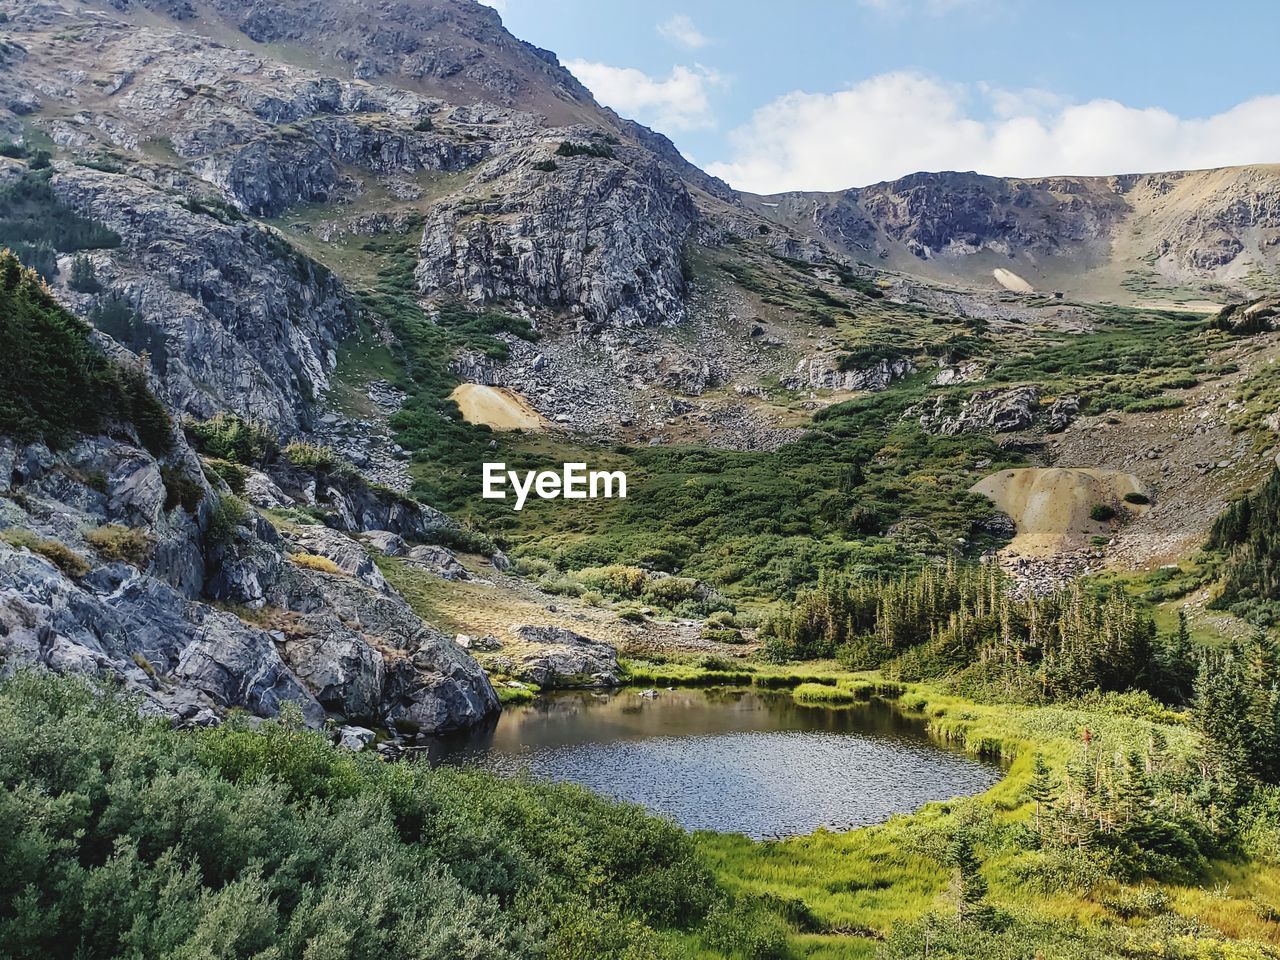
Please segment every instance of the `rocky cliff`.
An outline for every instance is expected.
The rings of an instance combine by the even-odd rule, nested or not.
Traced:
[[[383,578],[363,546],[345,533],[319,525],[289,528],[283,533],[211,483],[185,443],[159,461],[132,438],[86,437],[56,454],[43,444],[20,446],[0,440],[0,657],[0,674],[33,667],[118,678],[153,711],[184,721],[213,723],[231,707],[269,718],[291,703],[316,727],[330,718],[413,736],[470,726],[498,711],[497,697],[479,665],[449,638],[424,624]]]
[[[1063,177],[1022,180],[965,173],[917,173],[899,180],[833,193],[796,193],[745,200],[748,208],[855,256],[931,277],[975,281],[994,289],[993,268],[1008,268],[1044,290],[1059,287],[1081,294],[1105,293],[1127,298],[1164,285],[1181,286],[1192,292],[1245,292],[1253,275],[1274,271],[1280,259],[1280,166],[1254,166],[1217,170],[1106,177]]]

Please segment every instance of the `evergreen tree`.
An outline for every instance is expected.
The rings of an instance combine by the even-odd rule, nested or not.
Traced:
[[[93,262],[87,256],[78,255],[73,259],[69,283],[70,288],[80,293],[93,294],[101,291],[102,285],[98,280]]]
[[[1034,757],[1033,773],[1029,791],[1034,804],[1034,821],[1036,832],[1043,838],[1045,831],[1045,814],[1057,797],[1057,789],[1050,769],[1043,755],[1038,753]]]

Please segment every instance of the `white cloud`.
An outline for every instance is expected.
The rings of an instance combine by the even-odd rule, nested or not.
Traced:
[[[1044,91],[1009,92],[981,86],[950,85],[917,72],[897,72],[880,75],[833,94],[792,92],[756,110],[749,122],[731,133],[732,157],[728,162],[710,164],[709,171],[741,189],[764,193],[791,190],[833,190],[891,179],[920,170],[972,170],[1001,176],[1098,175],[1210,167],[1280,159],[1280,96],[1259,97],[1207,118],[1182,118],[1162,109],[1137,109],[1108,99],[1072,104]],[[979,119],[971,108],[975,101],[987,108]]]
[[[666,78],[655,78],[637,69],[580,60],[570,60],[564,65],[591,90],[598,100],[620,113],[665,131],[677,131],[714,126],[714,120],[708,92],[725,81],[716,71],[697,64],[691,67],[676,65]]]
[[[659,24],[657,28],[659,34],[669,41],[689,49],[700,49],[708,45],[709,41],[707,37],[701,33],[689,16],[684,14],[676,14]]]

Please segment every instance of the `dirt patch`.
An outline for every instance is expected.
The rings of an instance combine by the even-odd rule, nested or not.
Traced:
[[[464,419],[469,423],[486,425],[495,430],[502,431],[520,430],[538,432],[548,428],[548,422],[520,395],[506,388],[475,384],[460,384],[451,394],[451,398],[457,404]]]
[[[1125,495],[1147,496],[1144,484],[1132,474],[1106,470],[1052,467],[1005,470],[985,478],[971,487],[971,491],[988,497],[1017,523],[1017,534],[1006,550],[1022,556],[1046,556],[1087,547],[1091,537],[1110,537],[1113,520],[1093,518],[1090,514],[1101,506],[1118,518],[1125,511],[1144,512],[1146,505],[1125,503]]]

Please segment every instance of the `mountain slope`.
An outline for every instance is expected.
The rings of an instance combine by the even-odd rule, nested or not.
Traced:
[[[1110,177],[1064,177],[1021,180],[964,173],[919,173],[891,182],[833,193],[795,193],[745,198],[746,207],[853,255],[937,280],[962,281],[995,290],[994,269],[1012,270],[1042,292],[1057,289],[1085,299],[1160,299],[1221,298],[1276,284],[1280,252],[1280,166],[1262,166]]]

